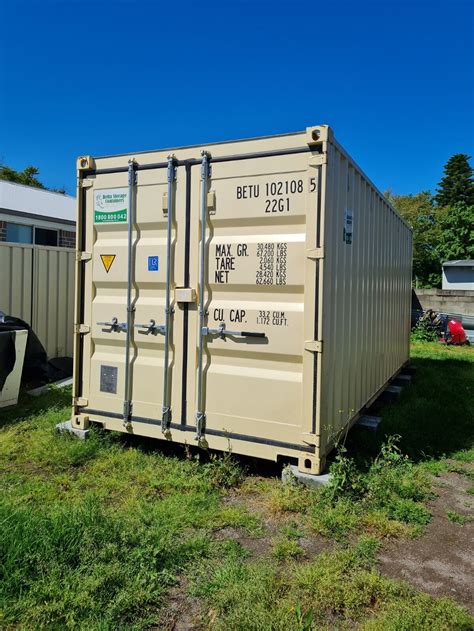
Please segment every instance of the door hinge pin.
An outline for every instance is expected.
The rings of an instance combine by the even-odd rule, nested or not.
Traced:
[[[123,408],[123,424],[125,427],[129,427],[131,425],[131,421],[133,405],[131,401],[127,400],[128,401],[124,401]]]
[[[304,345],[305,350],[307,350],[311,352],[322,353],[323,349],[323,343],[324,342],[315,340],[313,341],[306,341]]]
[[[205,427],[206,415],[204,412],[200,411],[199,410],[196,414],[196,431],[195,440],[199,442],[202,438]]]
[[[92,256],[90,252],[84,251],[77,251],[76,254],[76,261],[78,262],[91,260]]]
[[[168,406],[163,406],[162,409],[162,421],[161,425],[162,433],[166,433],[170,427],[172,415],[171,412],[171,408]]]
[[[76,324],[75,323],[74,328],[75,333],[80,334],[86,334],[90,332],[90,327],[89,325],[81,324]]]

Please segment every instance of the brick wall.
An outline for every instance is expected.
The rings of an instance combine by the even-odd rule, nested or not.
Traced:
[[[0,241],[6,241],[6,222],[1,220],[0,221]]]
[[[59,233],[59,244],[58,242],[59,247],[75,248],[76,242],[76,236],[75,232],[60,230]]]

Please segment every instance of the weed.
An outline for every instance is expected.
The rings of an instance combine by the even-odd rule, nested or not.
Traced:
[[[360,522],[361,510],[360,505],[349,499],[342,498],[335,503],[327,502],[325,496],[320,496],[317,502],[312,506],[311,519],[311,524],[317,533],[340,542],[344,539],[358,528]]]
[[[312,525],[319,533],[341,540],[360,527],[365,527],[367,531],[382,538],[404,534],[414,535],[420,531],[415,527],[424,525],[429,522],[431,515],[422,502],[430,497],[430,483],[426,472],[416,466],[405,456],[401,452],[398,446],[399,436],[391,436],[382,446],[380,452],[365,474],[360,471],[353,460],[340,451],[331,467],[331,483],[322,490],[312,509]]]
[[[231,488],[239,486],[242,482],[244,478],[244,471],[237,461],[233,457],[230,448],[228,452],[224,454],[212,454],[210,457],[210,462],[204,465],[203,468],[210,480],[212,485],[218,488]]]
[[[438,339],[438,335],[436,331],[433,327],[430,322],[420,319],[412,330],[411,334],[411,338],[412,342],[433,342]]]
[[[361,624],[360,631],[409,631],[427,629],[431,631],[471,631],[474,621],[465,611],[446,598],[435,599],[423,593],[417,593],[407,586],[392,582],[392,598],[387,601],[381,609],[373,618]]]
[[[303,554],[303,550],[299,544],[297,539],[281,536],[274,540],[272,553],[274,557],[280,561],[286,560],[292,558],[297,558]]]
[[[362,526],[363,531],[380,539],[387,539],[403,537],[412,537],[420,534],[416,526],[393,519],[388,518],[386,513],[382,510],[378,509],[364,511],[357,521],[357,526]]]
[[[331,474],[330,481],[325,490],[325,496],[333,503],[342,497],[346,498],[359,499],[366,491],[363,478],[356,466],[355,461],[345,455],[347,451],[345,447],[340,446],[334,462],[331,466]]]
[[[220,545],[219,553],[225,557],[235,559],[244,559],[249,556],[249,552],[237,541],[233,539],[224,540]]]
[[[245,529],[250,536],[261,536],[263,529],[262,521],[260,515],[250,512],[243,506],[219,506],[215,514],[209,516],[205,519],[206,525],[212,525],[213,528],[221,528],[229,526]]]
[[[454,523],[461,524],[459,525],[464,525],[470,521],[470,519],[468,516],[462,515],[458,513],[455,511],[447,511],[446,514],[448,519]]]
[[[297,523],[292,521],[284,525],[281,529],[281,534],[286,537],[292,539],[300,539],[303,535]]]
[[[312,609],[310,609],[303,611],[301,604],[297,603],[295,607],[295,619],[298,631],[312,631],[313,627],[313,623],[314,615]]]
[[[273,513],[282,513],[286,512],[295,513],[305,513],[311,504],[314,493],[302,485],[298,484],[279,483],[269,488],[268,505],[269,510]]]

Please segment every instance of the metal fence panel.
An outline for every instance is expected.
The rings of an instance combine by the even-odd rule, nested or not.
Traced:
[[[0,309],[9,315],[21,318],[30,324],[44,346],[49,357],[72,356],[74,289],[74,251],[70,249],[36,246],[24,244],[0,243]]]

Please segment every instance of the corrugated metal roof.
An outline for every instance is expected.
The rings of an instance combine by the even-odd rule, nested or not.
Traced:
[[[14,211],[42,217],[48,217],[62,220],[75,221],[76,206],[76,202],[75,198],[67,195],[33,187],[23,185],[2,180],[0,183],[0,208],[6,210]]]
[[[448,261],[443,263],[443,267],[447,266],[468,267],[474,266],[474,260],[456,260],[452,261]]]

